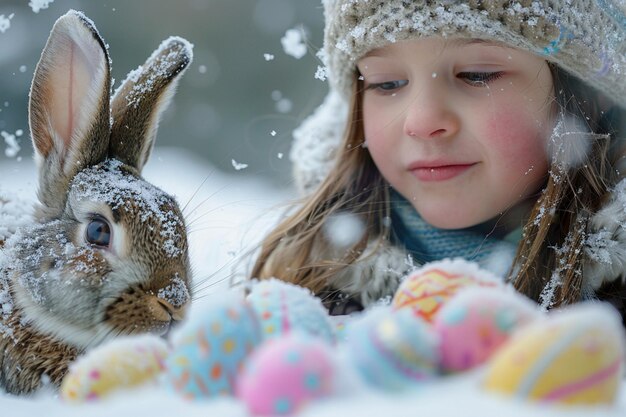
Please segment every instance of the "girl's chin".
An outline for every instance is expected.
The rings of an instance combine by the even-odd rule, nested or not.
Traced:
[[[465,216],[451,213],[447,216],[441,213],[425,213],[420,215],[424,221],[436,228],[446,230],[452,230],[474,228],[474,231],[488,233],[494,237],[503,236],[521,226],[522,222],[519,220],[527,218],[528,210],[524,207],[515,207],[504,211],[505,214],[498,213],[494,213],[492,217]]]

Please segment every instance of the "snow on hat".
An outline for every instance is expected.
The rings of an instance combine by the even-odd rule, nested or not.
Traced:
[[[346,128],[348,103],[351,92],[356,62],[371,50],[399,41],[435,35],[453,38],[476,38],[498,41],[544,57],[603,93],[621,107],[626,108],[626,0],[473,0],[465,1],[443,0],[323,0],[326,27],[322,55],[330,84],[329,98],[294,132],[294,144],[290,156],[293,163],[296,181],[302,192],[312,191],[325,176],[336,153],[334,152]],[[311,161],[306,149],[323,148]]]
[[[623,79],[626,75],[626,2],[622,0],[545,0],[541,1],[477,0],[464,1],[354,0],[324,0],[326,22],[324,48],[331,84],[344,94],[349,95],[356,62],[371,50],[394,42],[433,35],[458,38],[477,38],[498,41],[542,56],[596,88],[626,108],[626,84]]]

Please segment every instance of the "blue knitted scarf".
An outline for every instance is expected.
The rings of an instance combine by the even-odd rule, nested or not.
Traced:
[[[507,239],[501,239],[488,235],[480,225],[470,228],[449,230],[436,228],[422,219],[410,202],[405,199],[395,191],[391,189],[391,216],[394,238],[398,243],[402,244],[418,264],[450,258],[461,258],[478,263],[482,267],[499,274],[504,274],[510,266],[516,251],[516,244]]]

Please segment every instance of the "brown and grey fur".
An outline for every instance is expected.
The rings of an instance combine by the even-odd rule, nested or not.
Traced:
[[[109,59],[106,47],[92,23],[82,13],[70,11],[56,22],[34,75],[29,104],[30,125],[39,173],[38,205],[31,225],[19,229],[0,246],[0,294],[12,299],[8,309],[0,310],[0,388],[12,394],[25,394],[37,390],[47,378],[55,386],[59,385],[73,360],[84,351],[118,335],[146,332],[165,334],[175,322],[182,319],[190,301],[190,270],[185,222],[176,200],[139,176],[153,146],[160,114],[171,99],[179,77],[192,59],[191,46],[181,38],[171,38],[165,41],[142,67],[133,72],[112,97]],[[86,226],[95,216],[106,219],[112,230],[110,248],[89,245],[85,237]]]

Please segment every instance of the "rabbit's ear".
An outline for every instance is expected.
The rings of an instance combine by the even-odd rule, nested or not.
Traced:
[[[147,161],[153,147],[160,116],[169,103],[173,95],[180,76],[192,60],[192,45],[184,39],[177,37],[170,37],[159,46],[144,65],[131,72],[116,91],[112,100],[112,110],[113,124],[110,142],[109,156],[117,159],[136,168],[140,171]]]
[[[110,129],[110,65],[105,45],[91,21],[79,12],[70,11],[56,21],[35,71],[30,93],[29,110],[29,121],[39,172],[39,199],[44,206],[54,208],[63,202],[60,196],[64,196],[74,175],[83,168],[99,162],[107,158]]]

